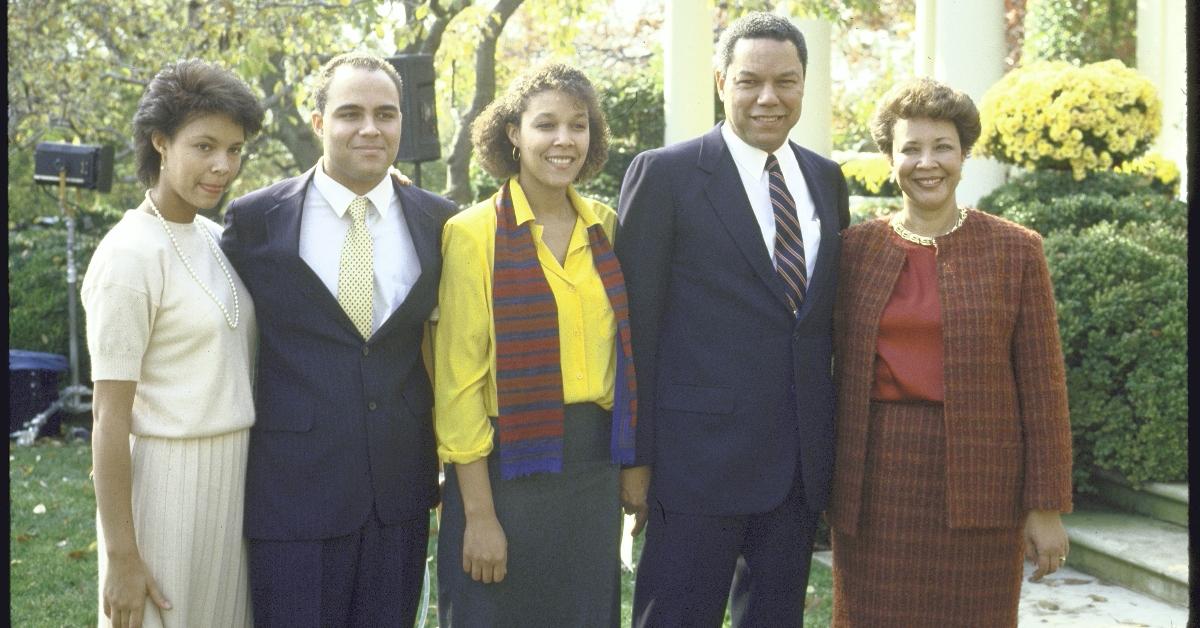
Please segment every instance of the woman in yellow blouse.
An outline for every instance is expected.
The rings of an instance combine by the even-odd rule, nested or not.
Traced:
[[[576,68],[552,63],[521,76],[472,125],[472,142],[484,168],[505,182],[493,197],[464,211],[446,223],[435,352],[435,423],[440,458],[447,464],[439,548],[439,613],[442,626],[619,626],[619,467],[632,461],[636,399],[623,280],[610,246],[617,218],[610,206],[578,196],[572,184],[598,173],[607,156],[608,129],[591,82]]]

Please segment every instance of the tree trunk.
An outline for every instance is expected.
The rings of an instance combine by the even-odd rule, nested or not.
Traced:
[[[268,71],[259,76],[259,85],[267,96],[267,105],[274,110],[276,129],[274,135],[288,150],[294,161],[294,173],[302,172],[316,164],[322,153],[322,148],[303,112],[290,105],[292,98],[292,87],[285,81],[280,82],[282,75],[280,69],[284,62],[282,53],[275,53],[271,57]],[[272,93],[272,87],[280,81],[279,93]],[[274,108],[270,106],[271,100],[278,104]]]
[[[472,152],[470,129],[473,122],[494,98],[496,89],[495,56],[497,41],[507,21],[524,0],[498,0],[476,50],[475,59],[475,69],[476,75],[474,96],[470,108],[462,117],[454,138],[451,152],[447,160],[447,188],[444,195],[462,206],[474,200],[469,178],[469,169]]]

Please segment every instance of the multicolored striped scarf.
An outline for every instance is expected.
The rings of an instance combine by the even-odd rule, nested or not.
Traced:
[[[559,473],[562,469],[564,403],[556,301],[539,262],[529,222],[517,225],[508,182],[494,195],[497,218],[493,279],[493,300],[496,341],[499,450],[501,479],[511,479],[541,472]],[[614,464],[632,464],[634,452],[634,428],[636,424],[636,380],[632,358],[627,296],[622,271],[600,224],[588,227],[592,259],[610,301],[617,327],[615,387],[610,448]]]

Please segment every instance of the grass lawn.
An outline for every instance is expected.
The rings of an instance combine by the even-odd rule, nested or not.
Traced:
[[[10,624],[14,626],[94,626],[97,603],[96,581],[97,575],[95,532],[95,494],[89,475],[91,466],[90,445],[86,442],[43,439],[28,448],[10,444],[9,471],[10,493]],[[814,561],[810,577],[809,607],[805,614],[805,626],[824,628],[830,624],[832,587],[829,569]],[[623,571],[622,594],[624,625],[628,627],[633,593],[633,573]],[[427,627],[436,626],[436,591],[432,591]],[[436,528],[431,532],[430,556],[436,556]],[[635,543],[634,556],[640,551],[640,538]],[[431,567],[436,569],[436,560],[430,560]]]

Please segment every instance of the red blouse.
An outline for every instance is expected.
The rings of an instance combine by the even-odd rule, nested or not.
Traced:
[[[942,318],[939,297],[937,260],[934,248],[905,241],[891,232],[890,237],[901,243],[906,253],[906,260],[880,318],[875,361],[875,373],[871,400],[944,402]]]

